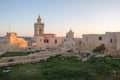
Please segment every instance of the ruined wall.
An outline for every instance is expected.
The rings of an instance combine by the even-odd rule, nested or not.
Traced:
[[[9,57],[5,57],[0,59],[0,66],[5,66],[18,64],[22,64],[34,62],[38,62],[42,60],[47,60],[47,58],[52,57],[53,57],[60,54],[61,53],[51,53],[53,54],[49,53],[51,54],[47,53],[46,54],[42,54],[30,56],[29,55],[27,56],[23,56]]]

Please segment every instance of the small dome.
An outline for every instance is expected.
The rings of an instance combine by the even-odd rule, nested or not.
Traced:
[[[74,33],[70,28],[70,31],[67,33]]]
[[[68,33],[66,33],[66,38],[74,38],[74,32],[70,29]]]

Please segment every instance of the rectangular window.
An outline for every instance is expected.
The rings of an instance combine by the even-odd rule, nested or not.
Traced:
[[[57,39],[55,39],[55,44],[57,44]]]
[[[46,43],[49,43],[49,40],[47,38]]]
[[[112,43],[112,39],[110,39],[110,43]]]
[[[41,28],[40,30],[39,28],[39,34],[43,33],[42,32]]]
[[[44,39],[44,43],[46,43],[46,39]]]
[[[49,40],[48,39],[44,39],[44,43],[49,43]]]

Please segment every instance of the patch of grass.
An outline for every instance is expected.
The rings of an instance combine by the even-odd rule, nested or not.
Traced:
[[[0,58],[3,57],[8,57],[19,56],[23,56],[33,53],[38,52],[40,51],[34,51],[30,52],[7,52],[4,54],[0,56]]]
[[[5,67],[1,67],[0,70],[0,80],[120,80],[120,60],[116,60],[105,58],[93,58],[85,62],[78,61],[76,57],[68,57],[56,56],[58,57],[49,58],[48,60],[39,62],[38,63],[20,64],[13,66]],[[8,70],[10,72],[3,72],[4,70]]]

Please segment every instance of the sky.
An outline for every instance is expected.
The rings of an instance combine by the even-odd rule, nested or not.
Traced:
[[[2,36],[6,34],[8,32],[15,32],[20,36],[33,36],[34,34],[34,23],[35,23],[38,16],[39,15],[40,15],[45,25],[45,33],[53,33],[58,35],[56,36],[66,36],[66,34],[71,28],[75,34],[73,35],[76,37],[81,37],[83,33],[84,34],[103,34],[106,32],[120,32],[120,0],[0,0],[0,36]]]

